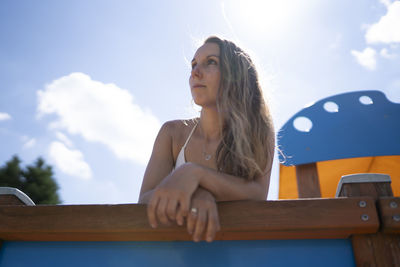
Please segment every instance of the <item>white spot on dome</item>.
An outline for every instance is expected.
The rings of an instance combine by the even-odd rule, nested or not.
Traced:
[[[361,96],[359,99],[360,102],[365,105],[369,105],[373,104],[373,100],[368,96]]]
[[[293,125],[295,129],[301,132],[309,132],[311,129],[313,125],[311,120],[309,118],[302,116],[301,117],[297,117],[293,122]]]
[[[323,107],[324,107],[324,108],[327,112],[334,113],[339,111],[339,107],[335,102],[329,101],[325,103]]]

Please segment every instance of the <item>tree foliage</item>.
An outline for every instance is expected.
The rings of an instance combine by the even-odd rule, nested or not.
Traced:
[[[35,161],[33,165],[28,165],[24,168],[20,167],[21,161],[17,156],[13,156],[12,159],[6,162],[4,166],[0,167],[0,187],[4,186],[17,188],[26,194],[37,204],[60,204],[61,202],[57,191],[59,188],[53,176],[52,167],[46,164],[44,160],[40,157]]]

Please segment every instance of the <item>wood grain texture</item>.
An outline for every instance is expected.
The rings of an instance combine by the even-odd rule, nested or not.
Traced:
[[[0,206],[5,205],[12,205],[25,206],[25,202],[24,204],[19,198],[14,195],[0,195]],[[0,236],[0,249],[1,251],[2,241]]]
[[[357,265],[357,266],[361,266],[378,267],[379,266],[376,261],[376,258],[374,254],[374,249],[372,243],[372,235],[356,235],[352,236],[352,244],[354,253],[355,261]]]
[[[358,253],[354,253],[357,266],[378,266],[376,267],[384,266],[382,267],[400,266],[400,235],[387,234],[379,232],[375,234],[357,235],[352,237],[353,250]]]
[[[393,233],[400,234],[400,197],[383,197],[378,200],[378,206],[381,222],[381,231],[385,233]]]
[[[378,183],[349,183],[343,184],[342,188],[338,196],[355,197],[366,196],[370,196],[377,200],[380,197],[388,197],[393,196],[392,188],[391,187],[390,183],[376,182]]]
[[[400,236],[395,234],[387,234],[379,231],[378,233],[360,236],[355,234],[352,238],[353,250],[357,266],[400,266]],[[374,182],[370,182],[366,183],[350,183],[344,184],[340,193],[340,196],[350,197],[371,196],[378,204],[377,209],[382,223],[385,223],[384,215],[388,204],[383,200],[378,200],[379,198],[386,197],[391,197],[388,199],[394,199],[390,183]],[[389,224],[389,230],[391,223],[386,219],[386,224]],[[382,208],[378,205],[383,205]]]
[[[13,195],[0,195],[0,206],[3,205],[27,205],[23,202],[17,197]]]
[[[320,198],[321,196],[320,186],[319,181],[317,167],[316,163],[310,163],[308,164],[296,165],[296,172],[298,191],[299,198]]]
[[[268,239],[296,239],[319,238],[347,238],[353,234],[374,233],[378,231],[379,223],[373,198],[358,198],[314,199],[275,201],[249,201],[223,202],[218,204],[221,226],[221,231],[216,235],[216,240],[245,240]],[[184,227],[172,226],[153,229],[149,226],[146,215],[146,206],[138,204],[118,205],[24,206],[0,206],[0,239],[7,240],[65,241],[158,241],[191,240]],[[360,218],[364,214],[369,215],[369,220],[364,221]],[[364,201],[368,204],[361,208],[358,203]]]
[[[372,237],[372,243],[376,260],[380,264],[377,266],[400,266],[400,235],[387,234],[379,232],[379,233],[371,235]]]

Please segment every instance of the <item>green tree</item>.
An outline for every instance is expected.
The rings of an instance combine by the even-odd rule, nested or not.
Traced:
[[[13,156],[12,159],[6,162],[4,166],[0,167],[0,187],[4,186],[17,188],[26,194],[37,204],[60,204],[61,202],[57,191],[59,188],[53,176],[52,167],[46,164],[44,160],[40,157],[35,161],[33,165],[28,165],[24,169],[20,167],[21,161],[17,156]]]

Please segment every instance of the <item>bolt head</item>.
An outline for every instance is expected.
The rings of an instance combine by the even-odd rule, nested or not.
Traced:
[[[361,217],[362,220],[364,221],[368,221],[369,220],[369,216],[367,214],[363,214]]]

